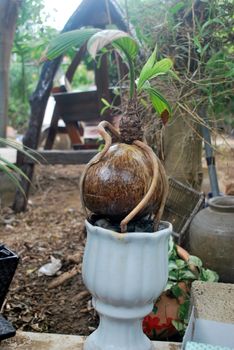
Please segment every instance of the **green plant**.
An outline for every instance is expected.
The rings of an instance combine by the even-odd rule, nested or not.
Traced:
[[[133,99],[136,95],[146,91],[149,95],[153,106],[156,112],[161,116],[165,113],[169,116],[171,113],[171,107],[167,101],[156,88],[151,86],[151,80],[159,76],[170,72],[173,64],[171,59],[167,58],[157,61],[156,54],[156,48],[153,52],[142,69],[137,80],[136,79],[136,65],[134,64],[139,48],[137,42],[128,34],[119,30],[101,30],[93,28],[94,29],[88,29],[76,30],[61,34],[50,43],[46,53],[46,58],[51,60],[60,55],[63,54],[73,47],[78,47],[82,45],[87,41],[87,49],[92,58],[95,59],[98,52],[108,45],[111,44],[113,48],[118,50],[128,64],[129,70],[129,78],[130,82],[129,99]]]
[[[47,59],[52,59],[64,53],[72,47],[82,46],[87,41],[87,50],[94,60],[99,52],[106,53],[106,47],[111,47],[119,52],[129,67],[129,96],[126,111],[123,111],[118,133],[109,123],[104,122],[99,125],[99,131],[105,142],[105,146],[97,156],[88,163],[81,184],[81,195],[83,203],[90,211],[104,216],[120,223],[120,232],[126,232],[128,223],[136,217],[149,214],[154,214],[156,229],[161,216],[166,198],[168,185],[162,165],[150,147],[143,142],[143,125],[139,111],[139,106],[142,102],[141,93],[148,94],[153,108],[165,123],[171,114],[170,105],[162,95],[151,83],[153,79],[172,71],[172,62],[168,57],[157,61],[156,48],[141,70],[137,79],[136,59],[139,48],[137,42],[128,34],[119,30],[102,30],[91,28],[92,29],[77,30],[62,34],[51,42],[46,53]],[[118,139],[118,146],[112,146],[112,134]],[[108,178],[102,176],[102,172],[108,167]]]
[[[6,174],[16,187],[18,187],[20,191],[24,194],[24,190],[21,185],[19,181],[18,176],[21,176],[28,181],[30,181],[29,179],[20,168],[11,162],[10,162],[5,158],[1,156],[0,157],[0,171]],[[38,163],[40,162],[35,158],[33,154],[37,154],[38,153],[28,148],[24,149],[21,145],[16,142],[12,140],[1,138],[0,139],[0,145],[6,146],[14,149],[18,151],[19,152],[21,152],[26,156],[30,158],[34,161]]]
[[[48,40],[58,32],[53,28],[44,24],[49,16],[46,11],[44,0],[33,1],[29,0],[21,0],[20,3],[11,57],[11,62],[9,74],[10,81],[9,102],[8,114],[10,124],[21,133],[23,133],[27,125],[30,111],[29,98],[36,86],[40,72],[38,62]]]
[[[233,28],[234,20],[233,16],[234,4],[231,0],[196,1],[162,0],[127,0],[130,21],[135,26],[138,37],[146,51],[153,47],[155,40],[158,44],[160,56],[170,56],[173,60],[176,71],[181,80],[176,82],[173,91],[179,95],[174,103],[178,115],[186,111],[186,117],[191,125],[193,120],[202,124],[201,117],[199,120],[199,107],[202,103],[206,106],[209,117],[214,119],[213,122],[222,120],[226,124],[233,125],[233,79],[234,75],[233,62],[234,49],[233,40]]]
[[[178,298],[182,297],[184,302],[180,304],[178,312],[178,320],[173,320],[172,322],[174,326],[179,332],[183,333],[188,325],[188,321],[190,301],[190,291],[191,283],[196,280],[206,281],[213,282],[217,282],[219,278],[217,273],[209,269],[204,269],[201,259],[195,256],[189,255],[187,259],[181,258],[181,254],[179,254],[179,248],[174,244],[172,237],[169,242],[169,273],[168,282],[165,290],[169,291],[173,297]],[[185,283],[185,288],[181,288],[180,284],[181,282]]]

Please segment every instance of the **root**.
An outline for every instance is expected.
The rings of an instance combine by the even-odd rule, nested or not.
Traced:
[[[98,130],[99,134],[103,137],[104,141],[105,142],[104,147],[101,152],[100,152],[90,160],[87,164],[81,177],[80,184],[80,195],[82,208],[87,218],[88,214],[84,203],[83,192],[84,182],[87,172],[91,166],[97,163],[102,159],[103,159],[106,154],[108,151],[112,143],[112,139],[111,134],[107,133],[106,129],[109,129],[110,132],[119,139],[120,139],[120,135],[118,131],[108,122],[106,121],[101,121],[98,126]]]
[[[152,149],[147,145],[144,143],[138,140],[137,140],[132,143],[143,149],[149,158],[152,163],[153,169],[153,178],[150,187],[148,191],[141,201],[120,223],[121,233],[123,233],[127,231],[127,225],[139,212],[143,210],[151,198],[157,186],[159,174],[159,165],[160,163]]]

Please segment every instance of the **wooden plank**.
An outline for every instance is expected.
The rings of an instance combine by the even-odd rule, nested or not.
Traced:
[[[66,165],[73,164],[84,164],[88,163],[89,160],[97,154],[97,150],[75,150],[77,151],[71,150],[44,150],[39,152],[38,151],[38,156],[33,155],[35,156],[33,157],[37,158],[40,164],[44,164],[46,165],[50,164],[54,165],[59,164],[68,164]],[[24,157],[24,163],[27,164],[35,164],[35,161],[27,157]]]
[[[64,122],[85,121],[99,121],[105,119],[104,116],[100,116],[100,112],[102,104],[100,100],[102,96],[110,102],[113,101],[115,106],[120,106],[120,97],[116,96],[112,88],[108,89],[103,83],[103,86],[100,86],[98,91],[96,90],[89,91],[83,92],[66,92],[53,94],[56,102],[56,105],[59,110],[59,115]],[[104,72],[99,78],[99,80],[104,76]],[[105,88],[105,91],[102,90]]]
[[[55,106],[52,117],[49,129],[48,130],[48,134],[46,140],[44,149],[49,150],[51,150],[53,146],[55,140],[56,134],[58,130],[58,125],[59,117],[58,108],[55,104]]]
[[[72,146],[77,144],[81,144],[83,143],[81,137],[81,136],[79,132],[77,122],[68,122],[70,123],[65,123],[66,125],[67,132],[70,138],[72,145]]]

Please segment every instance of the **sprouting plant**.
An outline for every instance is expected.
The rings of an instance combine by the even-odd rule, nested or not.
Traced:
[[[143,142],[143,128],[138,106],[138,97],[143,91],[148,94],[153,107],[165,123],[171,114],[170,105],[157,89],[151,85],[152,79],[172,71],[172,62],[168,57],[157,61],[156,48],[143,66],[138,77],[136,77],[136,59],[139,48],[137,42],[128,34],[119,30],[102,30],[93,28],[89,29],[76,30],[62,34],[53,40],[47,49],[46,58],[52,59],[65,53],[70,47],[82,46],[85,42],[89,53],[94,60],[99,52],[109,46],[118,51],[128,65],[129,73],[129,94],[127,110],[123,112],[118,131],[109,123],[105,121],[99,124],[99,131],[105,142],[104,149],[90,161],[86,167],[81,183],[81,196],[84,208],[88,208],[92,212],[104,216],[120,223],[120,232],[126,232],[128,223],[136,217],[144,215],[154,215],[156,229],[161,217],[165,203],[168,189],[168,184],[164,170],[159,160],[150,147]],[[118,146],[112,144],[112,134],[118,141]],[[105,176],[101,175],[105,172]]]
[[[118,30],[102,30],[93,28],[91,29],[81,29],[61,34],[52,41],[47,49],[43,60],[46,58],[50,60],[65,53],[68,50],[73,47],[81,47],[87,40],[87,49],[92,58],[95,59],[97,55],[104,47],[110,45],[119,52],[126,62],[127,62],[129,70],[129,78],[130,82],[129,87],[129,100],[131,100],[143,91],[147,92],[155,110],[160,116],[165,118],[170,116],[172,112],[169,103],[157,89],[151,86],[151,81],[157,77],[172,71],[173,61],[169,58],[164,58],[158,61],[156,56],[157,50],[155,49],[141,70],[138,78],[136,78],[136,69],[135,62],[139,47],[135,39],[125,32]]]

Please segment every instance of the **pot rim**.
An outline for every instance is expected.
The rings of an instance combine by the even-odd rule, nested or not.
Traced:
[[[225,212],[234,212],[234,196],[231,196],[228,195],[224,196],[220,196],[214,197],[208,200],[208,204],[213,210]]]
[[[108,229],[97,226],[92,224],[86,219],[85,221],[86,227],[91,229],[91,230],[95,229],[99,229],[103,234],[115,236],[118,239],[129,239],[136,238],[140,239],[148,237],[152,239],[166,235],[171,235],[172,233],[172,224],[166,221],[160,221],[160,223],[166,226],[165,228],[160,230],[161,231],[149,232],[133,232],[121,233]]]

